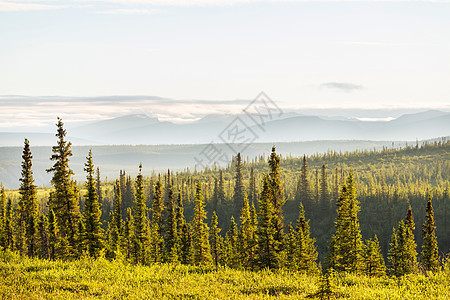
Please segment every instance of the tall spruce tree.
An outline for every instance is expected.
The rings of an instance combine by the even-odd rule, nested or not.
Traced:
[[[323,215],[327,212],[330,207],[330,198],[328,182],[328,176],[325,164],[323,164],[322,167],[321,175],[320,188],[320,205],[321,215]]]
[[[136,263],[146,263],[146,255],[145,255],[148,242],[148,226],[146,212],[146,208],[144,194],[144,190],[142,170],[142,164],[140,164],[139,169],[139,173],[137,176],[135,186],[136,193],[135,195],[134,218],[134,222],[133,227],[134,231],[133,240],[133,261]]]
[[[256,181],[253,167],[251,167],[250,174],[250,179],[249,188],[248,199],[251,207],[257,200],[256,189]]]
[[[240,215],[241,227],[238,236],[238,253],[240,257],[239,261],[241,266],[246,269],[253,269],[256,257],[256,242],[255,238],[256,234],[256,227],[253,223],[248,199],[246,193],[244,197],[244,202],[243,206],[241,210],[241,217]]]
[[[54,174],[51,181],[55,188],[51,195],[49,203],[50,208],[54,211],[59,228],[59,233],[62,239],[67,240],[62,242],[61,247],[68,246],[63,252],[67,252],[70,256],[74,255],[76,239],[77,226],[80,215],[78,203],[76,184],[72,178],[73,172],[69,167],[69,159],[72,155],[71,147],[72,143],[65,140],[67,131],[63,128],[63,121],[58,117],[56,138],[58,138],[57,145],[52,147],[52,155],[50,160],[55,161],[54,165],[46,171]]]
[[[268,160],[269,165],[270,169],[268,178],[269,182],[269,186],[270,198],[272,202],[274,211],[273,210],[274,215],[272,219],[276,231],[274,237],[278,245],[278,252],[282,252],[284,244],[284,230],[283,217],[282,206],[284,205],[285,201],[283,194],[280,171],[280,156],[276,154],[275,146],[273,146],[271,154]]]
[[[223,239],[219,234],[221,230],[218,226],[218,218],[215,211],[213,211],[213,214],[211,220],[210,239],[211,237],[211,251],[213,262],[217,270],[220,264],[221,266],[222,263],[222,257]]]
[[[304,206],[309,215],[308,218],[311,218],[313,210],[313,204],[311,192],[311,186],[309,176],[309,170],[306,155],[303,156],[301,171],[300,169],[300,177],[297,185],[296,198],[296,203],[303,203]]]
[[[174,199],[174,194],[172,186],[170,186],[169,189],[167,203],[167,214],[165,242],[165,260],[169,262],[176,263],[179,261],[179,252],[180,248],[179,245],[179,241],[177,221],[176,211]]]
[[[239,212],[242,207],[244,200],[245,187],[244,186],[242,170],[242,161],[240,153],[238,153],[235,159],[236,160],[235,169],[235,184],[234,188],[233,201],[236,214],[237,213]]]
[[[84,235],[86,247],[89,256],[96,258],[98,257],[103,246],[102,239],[101,218],[101,213],[100,204],[98,200],[97,187],[95,176],[94,174],[95,170],[92,158],[92,150],[89,150],[89,154],[88,154],[84,169],[87,174],[86,179],[87,179],[86,183],[87,193],[85,196],[84,216],[83,223],[85,231],[85,235]]]
[[[233,268],[237,268],[241,265],[239,249],[238,248],[238,231],[236,223],[234,218],[232,215],[230,222],[230,226],[226,234],[224,243],[225,257],[225,264],[229,267]]]
[[[150,258],[151,262],[161,262],[163,255],[164,248],[163,231],[163,211],[164,209],[162,185],[160,179],[155,183],[153,201],[152,210],[152,214],[150,226],[150,243],[151,247],[150,254]]]
[[[315,244],[315,239],[311,238],[310,228],[309,224],[309,220],[306,220],[304,208],[302,203],[300,203],[299,214],[296,227],[296,235],[297,239],[296,244],[298,248],[297,252],[297,256],[295,260],[297,261],[297,269],[302,271],[313,272],[317,272],[318,268],[316,263],[318,256],[317,250]]]
[[[361,234],[357,214],[359,210],[359,203],[356,199],[356,190],[354,185],[353,174],[351,171],[347,179],[342,188],[341,195],[337,203],[337,216],[335,224],[335,232],[330,243],[330,247],[327,260],[327,266],[338,271],[343,271],[356,272],[361,271],[363,267],[362,246]]]
[[[436,228],[434,218],[434,214],[432,204],[432,200],[431,195],[429,195],[426,208],[426,212],[425,221],[422,227],[423,242],[421,256],[421,263],[423,268],[428,271],[437,272],[440,268],[439,264],[438,247],[436,235]]]
[[[34,183],[32,167],[32,156],[30,148],[29,141],[25,139],[22,157],[22,169],[20,181],[21,183],[19,190],[20,198],[18,205],[19,212],[18,225],[18,232],[25,232],[25,238],[20,237],[25,243],[25,248],[27,248],[27,254],[32,257],[37,253],[37,232],[38,210],[38,205],[36,195],[36,187]]]
[[[206,219],[206,212],[204,206],[201,183],[197,180],[196,186],[195,201],[194,214],[192,222],[193,232],[193,236],[192,241],[193,247],[194,265],[210,265],[212,261],[210,250],[210,246],[208,237],[209,229],[207,225],[204,220]]]
[[[278,240],[275,239],[277,229],[273,220],[275,213],[268,175],[263,174],[263,187],[260,198],[258,209],[258,218],[257,241],[258,266],[261,268],[267,268],[272,269],[281,267],[280,255],[279,255],[281,246]]]

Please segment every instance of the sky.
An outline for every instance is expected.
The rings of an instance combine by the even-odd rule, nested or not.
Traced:
[[[190,118],[193,112],[216,112],[229,104],[235,108],[239,101],[250,101],[263,90],[281,107],[288,109],[325,108],[394,109],[402,108],[425,109],[450,109],[450,1],[362,1],[343,1],[183,0],[75,0],[69,1],[47,0],[0,0],[0,130],[30,124],[40,126],[54,122],[56,115],[66,115],[77,121],[100,119],[141,110],[151,115]],[[99,97],[145,95],[131,100],[108,100],[99,105]],[[154,103],[150,95],[172,100]]]

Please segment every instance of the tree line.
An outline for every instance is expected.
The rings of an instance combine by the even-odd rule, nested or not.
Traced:
[[[304,157],[295,198],[298,202],[297,221],[286,226],[283,210],[286,203],[280,157],[273,148],[267,162],[268,170],[260,175],[260,188],[258,192],[255,171],[251,169],[248,192],[244,185],[241,154],[237,154],[234,160],[233,211],[238,213],[231,216],[226,233],[220,227],[216,211],[225,200],[225,190],[222,170],[215,181],[211,204],[213,209],[209,223],[205,206],[204,191],[201,180],[194,181],[192,219],[188,222],[185,213],[183,185],[179,186],[169,172],[163,179],[160,174],[151,186],[151,192],[146,194],[141,164],[136,179],[132,180],[123,173],[114,184],[114,198],[106,226],[102,224],[102,196],[98,169],[96,174],[91,150],[86,158],[85,169],[86,175],[84,205],[80,210],[79,200],[80,188],[72,178],[73,172],[70,168],[71,143],[65,140],[66,134],[62,120],[58,118],[57,129],[57,145],[53,147],[51,159],[55,164],[46,171],[53,174],[52,181],[53,188],[48,198],[48,214],[40,214],[32,172],[32,156],[28,139],[24,144],[19,203],[14,208],[10,199],[6,200],[4,187],[0,193],[0,247],[25,255],[47,259],[74,259],[85,256],[125,260],[136,264],[175,263],[255,270],[285,268],[310,272],[319,272],[322,268],[340,271],[355,272],[376,276],[385,274],[386,266],[377,236],[363,242],[358,216],[361,204],[357,199],[357,185],[352,171],[335,185],[335,189],[330,193],[325,165],[322,166],[322,179],[314,184],[319,202],[312,201],[310,181],[306,156]],[[407,211],[406,217],[393,230],[388,252],[387,269],[389,273],[397,276],[422,271],[439,271],[440,265],[431,194],[426,203],[426,216],[422,228],[422,251],[418,256],[414,233],[415,227],[411,206]],[[314,221],[315,213],[330,211],[334,192],[337,199],[335,203],[336,218],[334,223],[329,226],[333,232],[323,264],[319,263],[316,241],[311,235],[310,218]],[[125,193],[133,195],[126,198]]]

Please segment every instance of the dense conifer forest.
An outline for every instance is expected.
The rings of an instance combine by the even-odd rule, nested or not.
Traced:
[[[62,120],[57,119],[57,144],[51,149],[53,166],[46,171],[53,175],[51,188],[37,188],[34,184],[32,168],[32,146],[27,139],[24,143],[19,191],[8,191],[0,187],[0,243],[3,259],[18,260],[14,255],[20,255],[26,263],[26,258],[63,261],[94,259],[117,261],[136,266],[169,265],[184,265],[215,270],[226,268],[251,271],[274,270],[305,273],[323,279],[317,284],[325,294],[331,289],[334,274],[353,274],[371,277],[441,273],[447,266],[445,260],[450,247],[450,189],[449,185],[450,163],[450,141],[445,139],[398,148],[386,148],[381,151],[357,151],[350,153],[332,152],[300,157],[280,157],[273,145],[270,157],[244,158],[238,153],[228,166],[178,172],[173,171],[145,176],[145,166],[137,166],[140,174],[134,179],[119,169],[117,181],[102,181],[101,166],[95,166],[95,153],[86,153],[86,182],[75,183],[70,165],[71,149]]]

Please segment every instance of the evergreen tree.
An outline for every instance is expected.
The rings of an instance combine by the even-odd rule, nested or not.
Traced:
[[[127,259],[133,258],[132,257],[133,250],[134,230],[134,226],[133,228],[134,220],[131,208],[127,209],[126,219],[123,227],[123,238],[124,244],[123,242],[123,247],[125,251]]]
[[[204,221],[206,218],[206,212],[204,209],[204,205],[201,184],[198,180],[196,186],[195,201],[194,214],[192,222],[193,231],[193,235],[192,242],[193,246],[194,264],[197,265],[210,265],[212,262],[210,247],[208,236],[208,232],[209,230],[207,225]]]
[[[49,212],[48,223],[49,245],[49,255],[50,259],[54,259],[58,258],[58,254],[60,251],[61,245],[60,247],[61,239],[59,236],[59,230],[58,225],[54,211],[51,208]]]
[[[364,266],[365,264],[364,272],[366,275],[373,276],[381,276],[385,274],[386,269],[383,257],[380,248],[378,239],[375,234],[374,240],[367,240],[364,246]]]
[[[162,186],[160,180],[158,180],[155,185],[154,192],[152,210],[152,214],[150,228],[150,239],[151,249],[150,258],[152,262],[161,262],[162,258],[164,245],[163,234],[163,210],[164,208]]]
[[[389,273],[396,276],[399,275],[400,265],[400,250],[398,237],[398,233],[395,227],[394,226],[393,231],[393,232],[391,236],[390,248],[388,252],[389,269]]]
[[[238,233],[237,226],[235,222],[233,215],[231,218],[229,230],[227,231],[224,243],[225,255],[226,264],[228,267],[237,268],[241,265],[239,249],[238,248]]]
[[[89,256],[96,258],[98,257],[102,248],[102,235],[101,222],[100,218],[101,216],[100,204],[98,200],[96,181],[94,174],[95,170],[92,159],[92,152],[90,149],[85,165],[85,169],[84,169],[87,173],[87,177],[86,185],[87,191],[84,210],[84,220],[83,224],[85,231],[85,238],[86,248],[88,252]]]
[[[14,243],[14,231],[13,218],[12,207],[12,203],[10,198],[8,198],[6,208],[5,219],[3,229],[3,245],[4,249],[6,249],[13,250],[15,246]]]
[[[143,180],[142,171],[142,163],[139,167],[139,173],[136,180],[135,186],[136,192],[135,196],[134,217],[134,222],[133,226],[134,230],[133,247],[133,258],[135,263],[145,263],[146,261],[145,252],[147,244],[148,238],[148,230],[144,192]]]
[[[87,237],[86,239],[87,234],[85,224],[82,219],[79,219],[76,236],[76,251],[77,257],[81,257],[87,254]]]
[[[293,270],[297,270],[298,268],[298,256],[299,252],[297,240],[297,235],[291,223],[289,223],[287,236],[286,239],[286,258],[285,263],[284,265],[289,269]]]
[[[283,195],[281,179],[280,170],[280,156],[276,154],[275,149],[273,145],[271,154],[268,160],[270,170],[268,178],[269,182],[269,192],[273,207],[273,212],[274,214],[272,220],[275,229],[275,233],[274,238],[278,246],[277,251],[282,253],[284,244],[284,233],[283,216],[282,207],[285,202]],[[279,252],[277,255],[281,255]]]
[[[46,172],[52,172],[53,176],[51,181],[55,188],[51,195],[49,204],[55,215],[59,228],[59,233],[63,239],[62,246],[68,245],[63,252],[67,251],[70,255],[74,255],[75,243],[75,237],[77,230],[77,226],[80,215],[77,195],[76,184],[72,178],[73,172],[69,167],[69,159],[72,155],[71,147],[72,143],[65,140],[66,134],[66,130],[64,129],[62,120],[58,118],[56,138],[58,138],[57,145],[52,147],[53,154],[50,159],[56,163]]]
[[[362,245],[361,234],[357,214],[359,210],[359,204],[356,198],[356,190],[354,186],[353,173],[351,172],[347,180],[347,183],[343,185],[340,198],[337,203],[338,208],[335,226],[336,231],[330,243],[330,250],[328,256],[328,266],[338,271],[345,271],[356,272],[361,270],[363,266]]]
[[[221,169],[219,172],[219,177],[218,194],[218,203],[222,204],[225,203],[225,184],[223,176],[223,172]]]
[[[257,200],[256,189],[256,181],[253,167],[251,167],[250,174],[250,180],[249,189],[248,198],[250,205],[254,204]]]
[[[306,210],[310,213],[312,213],[313,209],[313,205],[312,200],[310,183],[309,178],[309,173],[307,159],[305,154],[303,158],[300,176],[297,187],[296,200],[296,202],[305,204]],[[308,217],[311,218],[311,216]]]
[[[330,199],[328,181],[328,177],[326,168],[324,164],[322,166],[321,180],[320,185],[320,201],[321,215],[325,214],[328,210],[330,203]]]
[[[270,187],[269,179],[267,175],[263,174],[263,188],[260,196],[260,200],[258,210],[258,222],[257,239],[258,245],[257,249],[258,259],[258,264],[260,268],[269,268],[271,269],[280,267],[280,258],[279,254],[281,245],[279,243],[275,238],[277,229],[273,220],[275,214]]]
[[[181,245],[181,263],[187,265],[194,263],[193,262],[194,257],[193,243],[191,230],[189,225],[185,222],[182,226]]]
[[[25,242],[26,248],[28,249],[27,254],[32,257],[36,254],[37,248],[36,242],[38,211],[38,205],[36,195],[36,187],[34,183],[32,167],[32,155],[30,150],[29,141],[25,138],[22,160],[22,169],[20,181],[21,183],[19,190],[20,198],[18,206],[19,210],[18,225],[18,232],[25,232],[26,238],[20,237],[20,240]]]
[[[408,208],[407,214],[405,218],[405,228],[403,232],[399,230],[400,234],[400,238],[401,268],[401,274],[417,273],[418,269],[417,262],[417,252],[416,250],[417,246],[415,242],[414,232],[415,228],[414,220],[411,207]]]
[[[439,264],[438,247],[436,235],[436,228],[434,218],[434,214],[432,204],[432,199],[430,194],[427,202],[425,222],[424,223],[422,229],[423,242],[421,255],[422,259],[422,265],[426,271],[430,271],[437,272],[440,268]]]
[[[316,262],[318,255],[315,245],[315,239],[311,238],[310,234],[310,230],[309,221],[305,219],[305,211],[301,202],[300,206],[296,229],[297,239],[296,244],[298,248],[296,261],[298,270],[306,271],[311,272],[317,272],[318,270]]]
[[[241,212],[241,218],[240,216],[241,224],[241,228],[239,232],[238,239],[238,253],[240,257],[240,263],[243,268],[248,269],[253,269],[256,256],[256,243],[255,239],[256,233],[256,226],[253,222],[248,200],[246,194],[244,197],[244,203]]]
[[[239,212],[242,206],[242,204],[244,200],[244,189],[245,191],[242,172],[242,162],[240,153],[238,153],[236,157],[235,174],[235,182],[233,200],[234,204],[235,212]]]
[[[50,259],[49,244],[48,222],[48,221],[45,215],[41,215],[39,219],[38,226],[38,254],[40,258],[45,259]]]
[[[168,199],[167,204],[167,221],[166,228],[165,243],[166,261],[174,263],[178,262],[179,258],[179,241],[178,232],[177,219],[175,207],[174,198],[173,188],[169,187]]]
[[[222,255],[223,239],[219,234],[221,230],[218,226],[218,219],[215,211],[214,211],[212,216],[211,223],[210,235],[211,241],[211,250],[213,262],[217,270],[219,265],[222,263]]]

